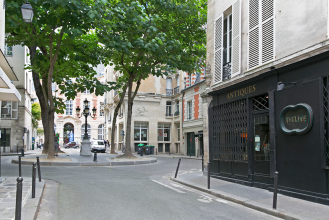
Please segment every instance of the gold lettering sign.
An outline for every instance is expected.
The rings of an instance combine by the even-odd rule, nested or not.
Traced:
[[[252,93],[256,91],[256,85],[251,85],[253,86],[250,86],[234,91],[227,94],[227,99],[235,98],[238,97],[242,97],[248,94]]]

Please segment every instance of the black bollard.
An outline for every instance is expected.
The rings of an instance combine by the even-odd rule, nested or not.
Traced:
[[[202,173],[204,170],[204,162],[203,153],[202,156]]]
[[[97,162],[97,152],[95,150],[94,155],[94,160],[92,161]]]
[[[179,158],[178,165],[176,169],[175,178],[177,177],[178,172],[181,160],[181,158]]]
[[[19,177],[21,177],[22,176],[21,171],[21,156],[19,156]]]
[[[41,182],[41,173],[40,164],[39,157],[35,157],[37,158],[37,162],[38,172],[39,182]]]
[[[273,209],[276,209],[277,207],[277,197],[278,181],[278,173],[276,170],[274,178],[274,183],[273,198]]]
[[[18,177],[17,180],[17,184],[16,197],[16,201],[15,216],[15,220],[21,220],[21,216],[22,200],[22,191],[23,183],[22,185],[23,179],[22,177]]]
[[[35,194],[36,180],[36,164],[34,161],[32,169],[32,198],[35,198]]]
[[[208,179],[207,177],[208,181],[208,189],[210,189],[210,164],[208,161],[207,165],[208,163]]]
[[[21,156],[24,157],[25,156],[24,153],[24,146],[21,150]]]

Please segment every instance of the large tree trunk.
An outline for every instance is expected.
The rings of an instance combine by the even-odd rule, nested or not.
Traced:
[[[133,105],[132,92],[132,88],[133,82],[134,80],[132,75],[130,75],[128,82],[128,111],[126,129],[126,133],[125,152],[123,156],[123,157],[128,158],[134,158],[136,157],[132,154],[131,147],[131,128],[132,110]]]
[[[45,154],[49,153],[48,152],[49,144],[49,129],[48,131],[49,122],[47,106],[47,102],[43,93],[42,86],[40,82],[40,79],[39,74],[32,69],[33,80],[37,97],[38,97],[41,109],[41,114],[42,122],[44,130],[44,145],[42,153]],[[36,46],[31,46],[33,47],[29,47],[31,60],[31,66],[33,67],[35,60],[34,62],[34,58],[36,53]]]
[[[115,149],[114,136],[115,138],[115,128],[116,120],[118,113],[119,110],[122,104],[126,93],[127,86],[126,84],[123,88],[123,89],[119,102],[116,107],[114,113],[112,122],[111,137],[111,149],[110,154],[116,154]]]

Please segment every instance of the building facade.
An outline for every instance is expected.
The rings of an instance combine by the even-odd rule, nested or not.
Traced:
[[[284,194],[301,198],[320,203],[329,204],[328,196],[329,190],[328,170],[329,164],[328,131],[328,88],[329,42],[328,38],[329,28],[329,2],[317,0],[311,4],[307,1],[297,1],[265,0],[261,1],[255,0],[244,1],[238,0],[209,0],[208,15],[207,42],[208,77],[206,91],[203,95],[209,111],[204,115],[206,134],[208,141],[205,145],[205,150],[211,164],[210,171],[213,177],[219,178],[251,186],[272,188],[275,172],[279,172],[279,192]]]
[[[9,124],[12,118],[12,116],[15,116],[17,122],[19,116],[18,113],[18,105],[21,101],[21,95],[12,82],[16,83],[18,85],[17,81],[20,80],[18,76],[11,66],[13,63],[9,64],[7,57],[5,56],[6,52],[5,48],[5,7],[0,7],[0,106],[1,104],[0,113],[0,151],[14,151],[14,145],[17,151],[17,146],[23,147],[23,126],[19,129],[21,133],[21,138],[18,140],[12,138],[18,128],[12,129]],[[0,5],[5,6],[5,0],[0,0]],[[10,119],[6,116],[10,115]],[[24,77],[24,73],[22,76]]]
[[[97,109],[96,116],[93,118],[89,116],[87,118],[87,132],[90,139],[98,139],[105,140],[105,131],[104,126],[105,118],[103,108],[103,104],[104,98],[101,96],[97,96],[86,89],[86,91],[82,93],[78,93],[74,100],[66,100],[65,96],[58,91],[57,85],[53,84],[53,90],[56,96],[62,99],[66,105],[66,109],[65,109],[63,114],[56,112],[54,122],[55,132],[59,134],[59,145],[62,146],[67,143],[73,141],[77,142],[81,147],[81,142],[83,138],[85,131],[85,118],[83,115],[80,119],[76,114],[76,109],[79,105],[82,113],[84,102],[83,104],[84,100],[88,99],[88,106],[92,115],[91,109],[94,107]],[[99,67],[96,71],[99,73],[97,78],[101,83],[104,82],[104,76],[102,71],[104,67]],[[72,78],[72,83],[74,80]]]

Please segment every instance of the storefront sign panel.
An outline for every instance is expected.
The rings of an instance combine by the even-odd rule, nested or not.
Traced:
[[[280,124],[281,130],[285,133],[289,135],[295,135],[293,134],[301,135],[305,134],[312,128],[313,122],[313,113],[312,109],[309,105],[304,103],[299,103],[301,104],[293,105],[289,105],[287,106],[281,111],[280,116]]]

